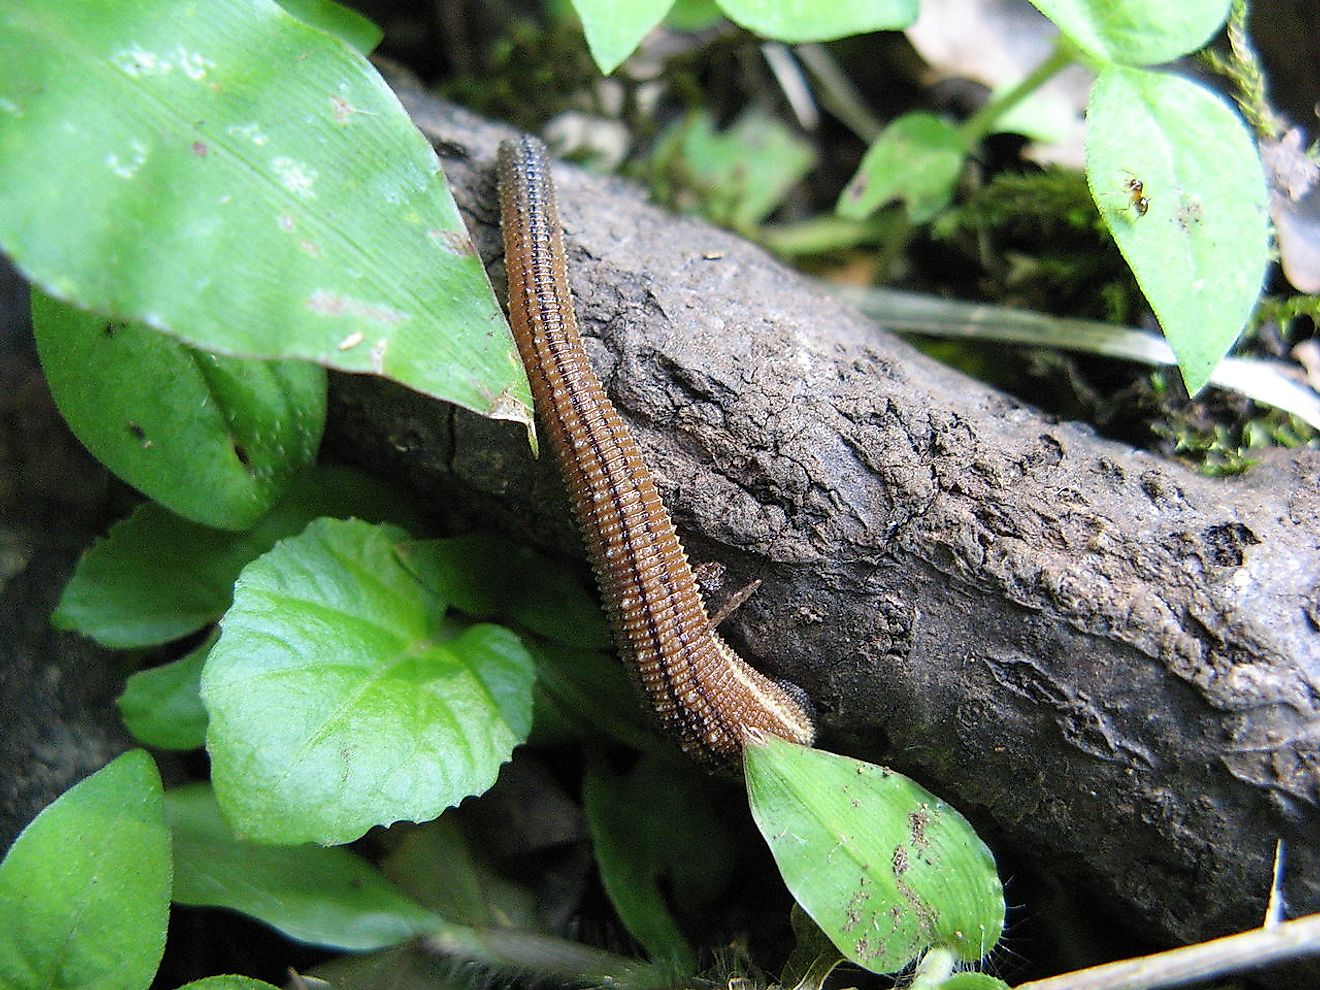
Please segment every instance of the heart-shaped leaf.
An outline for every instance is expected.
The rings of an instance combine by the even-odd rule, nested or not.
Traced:
[[[399,564],[394,546],[407,537],[402,529],[321,518],[244,569],[203,674],[202,695],[210,716],[208,743],[217,798],[241,838],[276,843],[352,841],[373,825],[429,820],[468,795],[484,791],[530,728],[533,664],[526,650],[510,630],[482,623],[458,631],[443,623],[443,606]]]

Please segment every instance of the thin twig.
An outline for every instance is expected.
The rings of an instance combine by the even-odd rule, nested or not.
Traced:
[[[1176,365],[1175,354],[1163,338],[1147,331],[1087,320],[1064,318],[1006,307],[954,301],[903,291],[825,284],[825,288],[892,330],[949,338],[965,338],[1080,351],[1158,366]],[[1283,373],[1283,362],[1225,357],[1218,364],[1209,378],[1210,384],[1235,391],[1260,404],[1282,409],[1320,430],[1320,393]]]
[[[1157,990],[1237,972],[1320,952],[1320,915],[1311,915],[1269,928],[1262,928],[1156,954],[1094,967],[1019,985],[1015,990]]]

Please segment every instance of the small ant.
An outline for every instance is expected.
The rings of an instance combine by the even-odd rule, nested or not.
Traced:
[[[1130,205],[1135,211],[1138,217],[1146,215],[1150,207],[1150,198],[1145,195],[1143,181],[1129,171],[1129,177],[1124,184],[1130,199]]]

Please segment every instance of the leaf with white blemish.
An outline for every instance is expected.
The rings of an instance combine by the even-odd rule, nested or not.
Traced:
[[[269,0],[232,0],[220,6],[168,0],[129,4],[87,0],[0,1],[0,243],[28,277],[55,297],[113,317],[136,320],[207,350],[241,356],[303,359],[341,370],[377,373],[484,414],[526,422],[531,414],[525,377],[499,308],[431,148],[367,60],[343,42],[290,16]]]

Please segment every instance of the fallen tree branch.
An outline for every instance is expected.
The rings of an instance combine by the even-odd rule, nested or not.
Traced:
[[[694,557],[727,563],[733,587],[760,578],[763,587],[728,623],[729,637],[762,667],[806,687],[823,713],[823,745],[892,764],[964,810],[999,851],[1158,939],[1186,943],[1250,927],[1264,910],[1276,838],[1287,839],[1293,859],[1286,895],[1294,911],[1320,911],[1320,459],[1313,451],[1278,457],[1241,480],[1211,480],[1052,419],[929,360],[733,235],[648,207],[632,186],[557,167],[577,305],[593,358],[647,454]],[[533,462],[518,429],[455,412],[377,380],[337,378],[331,440],[339,452],[429,491],[456,525],[495,526],[563,554],[581,554],[552,466]],[[492,164],[502,130],[399,84],[403,100],[435,145],[496,285],[502,282]]]

